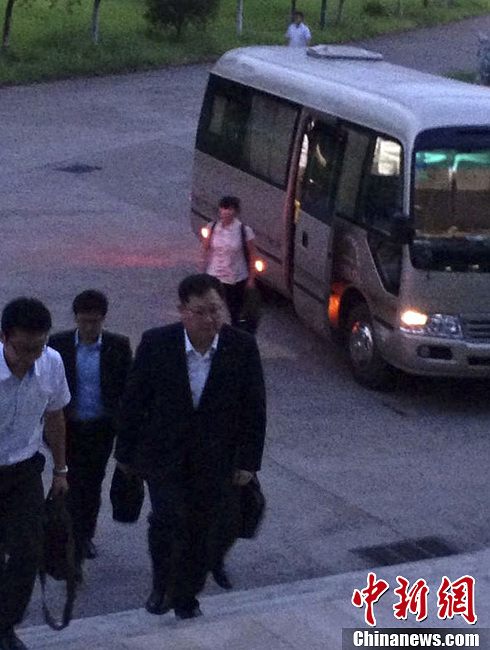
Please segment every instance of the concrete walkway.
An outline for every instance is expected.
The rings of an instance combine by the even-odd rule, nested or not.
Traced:
[[[352,605],[351,600],[354,589],[363,590],[366,586],[368,570],[240,592],[227,592],[222,595],[200,598],[204,616],[190,621],[177,621],[172,612],[158,618],[140,609],[73,621],[67,629],[58,633],[41,626],[22,629],[18,634],[32,650],[234,650],[347,650],[348,646],[342,647],[342,628],[367,629],[363,610]],[[421,633],[428,628],[439,628],[440,633],[480,633],[480,648],[490,650],[490,549],[464,555],[456,555],[370,570],[388,583],[390,587],[374,606],[377,628],[370,628],[371,632],[385,628],[406,628]],[[475,612],[478,618],[475,625],[469,625],[459,613],[452,619],[442,620],[438,618],[437,593],[444,575],[453,582],[466,574],[475,577]],[[407,622],[394,618],[393,606],[399,599],[393,592],[398,585],[396,578],[400,574],[412,584],[422,577],[429,587],[427,620],[417,623],[414,615],[409,613]]]

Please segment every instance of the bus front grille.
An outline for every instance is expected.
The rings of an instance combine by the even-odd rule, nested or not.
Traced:
[[[490,342],[490,315],[479,315],[477,316],[462,316],[462,323],[465,340],[482,342],[486,341]]]

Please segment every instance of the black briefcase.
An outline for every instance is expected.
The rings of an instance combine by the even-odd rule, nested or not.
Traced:
[[[45,502],[44,533],[44,557],[43,568],[44,572],[56,580],[61,581],[70,579],[75,571],[75,545],[71,518],[66,506],[66,495],[54,495],[50,492]]]
[[[76,594],[76,583],[77,569],[75,555],[75,543],[71,518],[66,505],[66,495],[54,495],[51,491],[45,501],[45,509],[43,539],[43,561],[39,571],[42,593],[42,603],[44,618],[47,624],[54,630],[61,630],[68,626],[71,620]],[[66,594],[65,603],[61,620],[56,620],[49,609],[47,602],[47,580],[48,576],[58,581],[66,581]]]
[[[135,474],[126,474],[116,465],[112,479],[110,490],[110,496],[113,512],[113,520],[123,523],[135,523],[138,519],[140,515],[144,499],[144,483],[142,478]]]
[[[248,484],[240,487],[240,527],[239,538],[249,539],[253,538],[257,533],[265,511],[266,501],[261,489],[260,483],[256,475]]]

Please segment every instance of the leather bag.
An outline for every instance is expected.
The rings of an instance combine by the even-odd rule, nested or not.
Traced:
[[[54,495],[50,491],[45,502],[45,509],[43,539],[43,560],[39,573],[42,591],[42,602],[44,618],[47,624],[54,630],[61,630],[68,626],[71,619],[76,593],[76,575],[77,571],[75,557],[75,544],[71,518],[66,506],[66,495]],[[47,576],[57,581],[66,581],[66,599],[63,614],[61,621],[56,621],[49,609],[46,600]]]
[[[256,475],[252,480],[244,486],[240,486],[240,519],[239,538],[249,539],[253,538],[257,533],[264,515],[266,504],[266,500],[262,492],[260,483]]]

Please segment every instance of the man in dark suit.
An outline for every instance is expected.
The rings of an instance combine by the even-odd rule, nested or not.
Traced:
[[[147,479],[152,509],[149,531],[149,543],[153,574],[153,589],[145,607],[152,613],[161,615],[173,607],[178,618],[191,618],[202,614],[196,597],[204,585],[207,573],[213,566],[217,535],[229,533],[218,526],[224,507],[231,513],[238,503],[238,486],[246,484],[261,467],[266,419],[265,392],[261,361],[256,342],[251,335],[224,324],[224,293],[220,281],[205,273],[184,278],[179,287],[181,322],[145,332],[137,352],[124,400],[115,456],[123,472],[137,470]]]
[[[98,552],[93,542],[101,499],[101,488],[108,460],[112,450],[115,432],[114,419],[119,408],[131,362],[131,352],[129,338],[102,330],[108,307],[108,300],[102,292],[88,289],[76,296],[73,302],[73,312],[77,328],[52,335],[49,340],[49,345],[61,354],[72,398],[65,410],[67,429],[67,456],[70,512],[72,516],[78,564],[85,558],[95,558]]]

